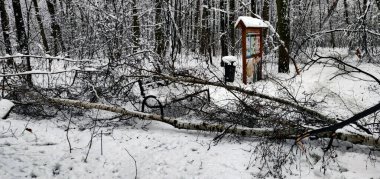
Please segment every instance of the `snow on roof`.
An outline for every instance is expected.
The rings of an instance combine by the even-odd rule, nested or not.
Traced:
[[[255,18],[248,16],[240,16],[237,20],[235,24],[235,28],[237,27],[241,20],[245,26],[246,27],[248,27],[246,28],[252,27],[267,28],[268,26],[263,20],[256,18]]]
[[[0,119],[4,119],[10,111],[14,105],[14,103],[6,99],[0,99]]]

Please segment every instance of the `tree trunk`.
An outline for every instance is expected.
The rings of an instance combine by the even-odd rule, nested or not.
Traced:
[[[207,1],[203,1],[203,6],[202,4],[203,9],[202,10],[203,14],[202,18],[201,39],[200,47],[200,51],[202,55],[207,55],[208,49],[209,48],[210,36],[209,18],[209,2]]]
[[[221,50],[221,56],[227,56],[228,54],[227,38],[226,25],[226,19],[227,17],[225,12],[222,12],[226,10],[226,7],[225,0],[220,0],[220,10],[221,8],[220,15],[220,30],[221,36],[220,34]]]
[[[335,35],[333,31],[331,34],[330,32],[330,43],[332,48],[335,48],[336,47],[335,40]],[[333,30],[333,25],[331,20],[331,16],[328,21],[329,21],[329,29],[332,30]],[[330,2],[330,0],[327,0],[327,4],[331,3]],[[336,1],[332,3],[336,3],[339,1],[335,0]],[[335,4],[335,8],[332,9],[335,9],[336,7],[336,6]]]
[[[133,52],[136,52],[137,50],[140,46],[139,44],[140,40],[140,24],[138,19],[137,4],[137,0],[133,0],[133,13],[132,11],[133,15],[133,24],[132,22],[133,30],[133,35],[132,37],[134,46],[133,48]]]
[[[344,12],[346,24],[349,25],[350,24],[349,17],[349,3],[348,5],[347,0],[344,0]],[[380,1],[380,0],[377,0],[379,1]]]
[[[369,3],[368,0],[363,0],[362,15],[362,30],[363,28],[362,37],[362,41],[361,46],[364,51],[364,54],[368,56],[369,56],[368,44],[367,39],[367,34],[366,30],[367,26],[367,3]]]
[[[251,16],[254,17],[255,17],[255,14],[257,14],[256,7],[256,0],[251,0],[251,5],[250,3],[251,11]]]
[[[12,4],[15,18],[16,29],[16,33],[18,45],[17,51],[21,53],[27,55],[29,54],[28,41],[26,34],[24,20],[23,21],[22,11],[21,7],[20,0],[12,0]],[[31,71],[30,59],[28,58],[26,58],[26,65],[25,63],[26,69],[27,71]],[[30,75],[26,75],[26,81],[29,86],[32,86],[32,76]]]
[[[139,118],[145,120],[150,120],[159,121],[170,125],[178,129],[194,130],[214,132],[220,132],[238,135],[243,136],[259,137],[263,137],[275,139],[295,139],[299,140],[298,135],[299,130],[291,128],[288,126],[283,126],[290,128],[285,130],[261,129],[243,128],[235,126],[237,125],[209,124],[204,122],[200,123],[194,123],[182,121],[174,118],[164,117],[159,115],[143,113],[144,112],[130,111],[121,107],[106,105],[105,104],[93,103],[75,100],[54,98],[49,98],[46,100],[51,103],[68,106],[72,106],[83,109],[96,109],[108,111]],[[355,144],[359,144],[371,146],[376,147],[380,147],[380,141],[372,137],[352,134],[337,133],[336,138],[340,140],[351,142]],[[325,133],[321,132],[323,133],[318,133],[314,136],[321,138],[327,138],[331,136],[329,132]],[[303,130],[308,130],[308,128],[303,127],[302,131]]]
[[[289,73],[289,67],[290,39],[290,22],[288,10],[289,0],[276,0],[277,10],[277,31],[280,37],[280,40],[284,42],[284,45],[281,45],[279,49],[278,72],[281,73]]]
[[[195,42],[195,46],[194,51],[198,51],[200,46],[199,47],[200,43],[201,36],[200,29],[202,24],[201,21],[201,6],[200,1],[202,0],[196,0],[195,14],[194,25],[195,27],[194,32],[195,38],[194,36]]]
[[[12,3],[14,12],[16,29],[16,33],[18,45],[18,52],[22,53],[23,54],[27,54],[29,53],[27,36],[26,35],[25,26],[23,18],[22,11],[21,7],[20,0],[12,0]]]
[[[50,52],[47,39],[45,33],[43,24],[42,19],[39,12],[39,8],[37,0],[32,0],[33,3],[35,8],[35,13],[38,24],[39,25],[40,33],[42,40],[45,52],[48,54],[50,54]]]
[[[163,5],[162,0],[156,0],[155,13],[156,28],[155,29],[155,49],[156,53],[162,57],[164,55],[165,49],[165,43],[163,31],[163,26],[162,13],[162,9]]]
[[[330,39],[331,37],[330,41],[332,48],[335,48],[336,47],[335,40],[335,36],[333,31],[332,33],[329,34],[331,34]],[[330,20],[329,25],[330,30],[333,30],[332,22]]]
[[[53,37],[54,43],[54,56],[57,56],[59,51],[59,44],[61,47],[62,52],[66,51],[65,50],[65,47],[62,38],[61,29],[59,25],[58,24],[56,17],[55,5],[56,0],[54,0],[54,3],[52,2],[53,0],[46,0],[48,9],[51,19],[52,39]]]
[[[213,14],[213,18],[212,22],[213,22],[211,26],[214,29],[211,31],[215,33],[211,33],[212,35],[211,40],[212,38],[212,43],[211,41],[212,47],[212,56],[216,56],[216,43],[218,40],[216,37],[218,31],[216,15],[216,11],[214,10],[212,10]],[[216,8],[217,4],[216,0],[213,0],[212,3],[212,7]]]
[[[6,11],[5,5],[5,1],[3,0],[1,0],[0,5],[0,11],[1,23],[3,32],[3,36],[4,40],[6,54],[11,55],[12,55],[12,47],[10,39],[10,29],[8,15]],[[8,65],[14,64],[12,59],[8,59],[7,61]]]
[[[264,2],[263,1],[263,6],[262,17],[264,21],[269,21],[269,16],[270,0],[263,0]],[[264,39],[266,38],[268,30],[266,29],[267,28],[263,29],[263,35]]]
[[[235,56],[235,34],[234,21],[236,20],[235,17],[235,0],[230,0],[229,3],[229,25],[228,23],[229,30],[228,28],[230,41],[231,51],[231,55]]]

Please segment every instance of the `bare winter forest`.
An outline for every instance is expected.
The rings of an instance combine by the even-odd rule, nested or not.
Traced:
[[[0,0],[0,168],[0,178],[231,178],[380,178],[380,0],[127,0]]]

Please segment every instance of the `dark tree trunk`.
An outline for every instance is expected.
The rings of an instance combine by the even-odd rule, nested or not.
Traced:
[[[333,31],[331,34],[331,35],[330,39],[331,37],[330,42],[332,47],[335,48],[336,46],[335,39],[335,35]],[[329,25],[330,30],[333,30],[333,27],[331,22],[330,20]]]
[[[0,9],[1,23],[3,32],[3,36],[4,40],[6,54],[12,55],[12,47],[10,39],[10,29],[8,15],[6,11],[5,5],[5,1],[3,0],[1,0],[0,5]],[[14,60],[10,59],[7,61],[8,65],[9,65],[13,63],[13,61]]]
[[[55,2],[51,2],[54,0],[46,0],[48,9],[51,19],[52,39],[53,37],[54,43],[54,53],[55,57],[58,53],[59,51],[59,45],[61,46],[61,50],[64,51],[65,51],[65,47],[62,38],[61,29],[59,25],[58,24],[56,17],[55,4],[56,0],[53,1]]]
[[[347,0],[344,0],[344,9],[345,11],[344,12],[346,24],[350,24],[349,17],[349,3],[348,5]],[[379,1],[380,1],[380,0],[377,0]]]
[[[21,6],[19,0],[12,0],[12,3],[14,12],[16,29],[16,33],[18,45],[18,49],[17,47],[18,52],[25,54],[27,54],[29,53],[27,36],[26,37],[25,25],[23,19]]]
[[[140,46],[139,44],[140,38],[140,24],[138,19],[137,4],[137,0],[133,0],[133,25],[132,23],[133,29],[133,36],[132,36],[134,47],[133,46],[133,50],[135,53]]]
[[[217,33],[216,16],[216,12],[215,10],[211,11],[213,12],[213,21],[212,26],[214,34],[213,32],[212,34],[212,38],[211,36],[212,42],[211,41],[212,46],[212,56],[216,56],[216,42],[217,40],[215,35],[217,34],[216,31]],[[212,3],[212,7],[216,7],[216,0],[213,0]]]
[[[163,31],[163,27],[162,12],[162,0],[156,0],[156,4],[155,9],[156,10],[155,15],[156,26],[157,26],[155,29],[155,49],[156,53],[162,57],[164,55],[165,49],[165,43]]]
[[[20,0],[12,0],[12,4],[15,18],[16,29],[16,33],[18,45],[18,49],[17,47],[18,52],[22,53],[23,54],[29,54],[28,41],[26,34],[24,21],[23,20],[22,11],[21,7]],[[31,71],[30,59],[28,57],[26,60],[26,69],[27,71]],[[32,86],[32,79],[31,75],[26,75],[26,81],[28,84],[28,85]]]
[[[40,33],[42,39],[43,45],[47,54],[51,53],[50,52],[47,39],[45,33],[43,24],[42,19],[39,12],[39,8],[37,0],[32,0],[33,3],[35,8],[35,13],[38,24],[39,25]]]
[[[202,55],[206,55],[208,51],[210,38],[209,18],[209,2],[207,1],[203,1],[203,3],[202,8],[203,6],[202,13],[203,11],[202,21],[201,36],[200,51]]]
[[[235,55],[235,36],[234,21],[236,20],[235,17],[235,0],[230,0],[229,15],[229,33],[230,39],[231,51],[231,55]]]
[[[184,23],[182,17],[182,7],[181,0],[176,0],[176,8],[177,6],[175,13],[176,11],[176,22],[178,26],[178,32],[180,37],[184,36],[183,35],[183,25]],[[183,43],[182,45],[181,39],[177,38],[177,42],[178,46],[177,44],[178,53],[181,53]]]
[[[279,49],[278,72],[281,73],[288,73],[289,71],[289,60],[290,34],[290,30],[289,25],[290,27],[290,21],[288,11],[289,0],[276,0],[277,12],[277,31],[280,37],[280,40],[283,41],[283,45],[281,45]]]
[[[309,20],[311,22],[310,27],[310,32],[312,35],[314,31],[314,27],[313,29],[314,26],[313,23],[312,23],[314,19],[313,16],[314,13],[313,8],[315,3],[313,0],[311,3],[310,13]]]
[[[369,53],[367,41],[367,34],[366,30],[367,26],[367,6],[368,0],[363,0],[363,4],[362,13],[363,14],[362,19],[362,30],[363,28],[362,37],[362,44],[361,44],[363,51],[364,49],[365,55],[370,55],[367,53]]]
[[[335,40],[335,35],[333,31],[331,34],[330,32],[330,43],[332,48],[335,48],[336,47]],[[332,25],[331,17],[330,17],[328,21],[329,21],[329,29],[332,30],[333,30],[333,23]],[[332,5],[334,7],[332,8],[334,11],[337,5]],[[331,3],[330,2],[330,0],[327,0],[327,4]],[[336,3],[337,4],[338,1],[336,0],[332,3]],[[331,14],[330,16],[332,16],[332,12]]]
[[[200,5],[201,7],[200,1],[202,0],[196,0],[195,14],[195,18],[194,23],[195,27],[194,31],[195,37],[195,47],[194,51],[199,50],[199,45],[200,41],[201,37],[200,39],[201,34],[199,29],[201,25],[201,9]]]
[[[226,8],[225,0],[220,0],[220,8],[222,11],[220,11],[220,33],[221,33],[220,37],[221,45],[221,56],[227,56],[228,54],[227,38],[226,25],[226,13],[224,12],[223,11],[227,9]]]
[[[251,16],[254,17],[255,17],[255,14],[257,14],[256,7],[256,0],[251,0],[251,5],[250,3],[251,9]]]
[[[270,4],[270,0],[262,0],[264,1],[263,4],[262,19],[265,21],[269,21],[269,16]],[[264,39],[267,35],[267,29],[264,29],[264,35],[263,33]]]
[[[262,17],[264,21],[269,21],[269,8],[270,0],[262,0],[264,1],[263,4]],[[265,44],[264,47],[264,53],[268,53],[269,49],[268,45],[266,40],[268,32],[267,28],[264,28],[263,31],[263,43]],[[258,64],[258,80],[262,80],[263,76],[262,72],[263,70],[263,58]]]

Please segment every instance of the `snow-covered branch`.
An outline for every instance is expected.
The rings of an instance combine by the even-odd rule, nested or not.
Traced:
[[[281,130],[254,128],[247,128],[241,127],[222,124],[209,124],[204,122],[200,123],[194,123],[182,121],[178,119],[173,118],[165,117],[155,114],[151,114],[140,112],[128,110],[124,108],[120,107],[97,103],[92,103],[83,101],[67,99],[53,98],[47,98],[48,101],[52,103],[61,105],[70,106],[87,109],[96,109],[108,111],[130,116],[140,118],[144,120],[152,120],[156,121],[163,122],[172,126],[179,129],[194,130],[206,131],[211,132],[220,132],[238,135],[242,136],[261,137],[281,139],[297,139],[297,135],[293,129],[287,130]],[[357,144],[361,144],[375,147],[380,149],[380,141],[370,136],[363,136],[355,134],[339,133],[336,136],[337,139],[351,142]],[[318,133],[314,136],[321,138],[330,138],[330,131]]]
[[[44,59],[48,59],[59,60],[71,62],[93,62],[90,60],[76,60],[68,58],[57,56],[56,57],[47,55],[46,56],[30,55],[17,54],[15,55],[8,55],[0,57],[0,60],[7,60],[13,58],[25,58],[30,57],[28,58]]]
[[[57,71],[50,72],[48,71],[43,71],[35,70],[22,72],[18,73],[10,74],[0,74],[0,77],[10,77],[14,76],[31,75],[39,75],[44,74],[46,75],[57,74],[71,72],[79,71],[82,72],[95,72],[98,70],[94,69],[80,69],[77,68],[73,69]]]

